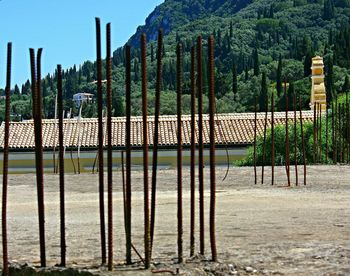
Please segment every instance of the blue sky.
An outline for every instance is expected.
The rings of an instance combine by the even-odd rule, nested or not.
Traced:
[[[25,80],[30,78],[29,53],[29,48],[44,48],[42,60],[42,68],[43,74],[52,73],[58,64],[62,64],[63,68],[67,68],[75,64],[80,64],[87,60],[92,60],[96,59],[95,46],[95,17],[100,17],[103,43],[105,39],[105,23],[112,22],[112,45],[113,49],[123,45],[136,30],[137,26],[143,25],[148,14],[164,0],[36,0],[0,0],[0,88],[5,86],[6,46],[8,41],[13,43],[12,86],[17,83],[22,84]],[[102,55],[105,56],[105,50]]]

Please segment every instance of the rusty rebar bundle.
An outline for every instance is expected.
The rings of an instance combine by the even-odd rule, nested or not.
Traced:
[[[208,70],[209,74],[209,122],[210,154],[210,237],[212,257],[212,261],[217,262],[217,256],[215,228],[215,218],[216,196],[216,181],[215,168],[216,164],[215,157],[215,105],[216,107],[215,98],[215,72],[214,49],[214,37],[210,35],[208,42],[208,58],[209,66]]]
[[[272,93],[271,98],[271,145],[271,157],[272,173],[271,184],[274,185],[274,178],[275,160],[275,147],[274,130],[274,93]]]
[[[295,166],[295,183],[297,187],[298,185],[298,163],[297,150],[298,146],[297,141],[297,105],[296,94],[294,91],[293,97],[294,115],[294,148]]]
[[[190,189],[191,193],[190,198],[191,196],[190,203],[190,257],[194,256],[195,252],[195,164],[196,162],[195,158],[196,129],[196,93],[195,72],[196,74],[195,67],[195,50],[196,50],[194,46],[192,46],[191,51],[191,155],[190,160],[191,158],[190,165]]]
[[[198,165],[199,187],[199,212],[200,234],[200,254],[204,255],[205,251],[205,243],[204,212],[204,159],[203,152],[204,148],[203,143],[203,68],[202,53],[203,49],[202,42],[202,38],[200,35],[197,39],[197,72],[198,76],[197,80],[198,102],[198,134],[199,132],[198,141]]]
[[[125,191],[126,195],[125,206],[125,220],[126,242],[126,262],[129,266],[131,263],[131,253],[132,249],[131,230],[131,194],[131,133],[131,49],[129,45],[126,45],[125,49],[126,67],[125,79],[126,93],[126,134],[125,138],[126,150],[126,164]]]
[[[41,267],[46,267],[45,233],[45,226],[44,203],[44,196],[43,173],[43,159],[42,136],[42,113],[41,115],[42,109],[41,84],[41,59],[42,49],[40,48],[37,53],[37,65],[35,65],[35,56],[34,49],[30,49],[31,70],[32,84],[32,91],[33,113],[34,125],[35,147],[36,171],[38,205],[39,227],[40,256],[41,262]]]
[[[5,104],[5,124],[4,137],[3,160],[3,172],[2,207],[2,235],[3,257],[3,276],[9,276],[8,254],[7,231],[7,203],[8,181],[8,170],[9,148],[10,126],[10,101],[11,79],[11,74],[12,52],[12,43],[8,43],[7,48],[7,61],[6,84],[5,93],[6,97]]]
[[[102,83],[102,70],[101,47],[101,40],[100,19],[96,17],[96,40],[97,62],[97,92],[98,114],[98,152],[99,186],[99,197],[100,219],[100,224],[101,246],[102,264],[106,264],[106,246],[105,223],[104,200],[104,178],[103,145],[103,138],[104,134],[103,127],[103,106]]]
[[[178,210],[177,208],[178,228],[178,237],[177,241],[178,245],[178,262],[181,263],[183,262],[183,232],[182,209],[182,104],[183,74],[182,45],[180,42],[177,46],[177,52],[176,50],[177,58],[177,193],[178,193],[177,197],[177,201]]]
[[[64,170],[64,143],[63,122],[64,118],[63,101],[63,97],[62,74],[62,69],[61,65],[57,65],[57,92],[58,90],[57,97],[58,107],[59,141],[59,169],[60,203],[60,236],[61,258],[61,266],[66,267],[66,251],[65,228],[65,193]]]
[[[107,164],[108,170],[107,174],[108,196],[108,269],[110,272],[113,268],[113,187],[112,154],[112,69],[111,46],[111,26],[109,22],[106,27],[106,38],[107,48],[106,65],[107,87]]]
[[[255,186],[257,183],[257,176],[256,159],[256,151],[257,133],[257,104],[258,98],[256,95],[255,99],[255,103],[254,118],[254,172]]]
[[[306,167],[306,155],[305,140],[303,128],[303,123],[302,108],[302,104],[300,95],[299,94],[299,99],[300,123],[301,132],[302,146],[303,161],[304,173],[304,185],[306,185],[306,172],[307,174]]]
[[[148,269],[150,265],[150,233],[149,210],[149,197],[148,174],[148,140],[147,117],[147,66],[146,59],[147,55],[146,34],[141,34],[141,56],[142,78],[142,105],[143,127],[143,158],[144,180],[144,236],[145,268]]]
[[[155,222],[156,202],[157,177],[158,155],[159,133],[159,126],[160,104],[160,96],[162,84],[162,59],[163,37],[163,31],[161,28],[158,32],[158,37],[157,60],[157,73],[156,82],[155,103],[155,107],[154,130],[153,148],[152,169],[152,184],[151,207],[150,232],[150,243],[151,248],[150,257],[152,256],[153,243],[154,235]]]
[[[284,87],[284,92],[286,104],[286,108],[285,115],[286,115],[285,120],[286,141],[286,168],[288,187],[292,186],[291,185],[290,180],[290,162],[289,153],[290,155],[289,148],[289,135],[288,122],[289,124],[288,116],[289,106],[287,93],[286,82],[285,80]]]

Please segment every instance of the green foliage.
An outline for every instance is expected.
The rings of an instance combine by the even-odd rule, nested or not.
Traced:
[[[290,164],[295,164],[295,160],[297,160],[298,164],[303,164],[303,155],[302,138],[301,127],[297,119],[297,123],[296,132],[294,123],[289,123],[288,127],[289,137],[289,150]],[[275,152],[275,166],[283,166],[286,162],[286,129],[285,125],[279,125],[274,128]],[[303,131],[305,142],[305,155],[307,164],[313,164],[313,155],[314,151],[313,148],[314,144],[313,135],[313,123],[303,123]],[[268,166],[272,164],[271,156],[272,156],[272,135],[271,129],[268,129],[266,133],[265,158],[264,164]],[[256,161],[257,166],[261,166],[263,163],[264,141],[263,136],[257,137],[256,152]],[[250,166],[254,165],[254,147],[252,146],[248,148],[247,155],[245,159],[236,163],[236,165],[243,166]],[[326,123],[324,118],[322,121],[322,158],[320,158],[321,162],[325,162],[326,158],[325,154],[326,150]],[[331,149],[332,145],[331,137],[328,137],[328,148]],[[297,142],[296,152],[295,150],[295,135]],[[328,162],[332,161],[329,157]],[[329,156],[331,156],[331,152],[329,152]]]

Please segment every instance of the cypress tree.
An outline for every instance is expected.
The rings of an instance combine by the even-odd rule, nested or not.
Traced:
[[[342,92],[345,93],[349,91],[350,91],[350,84],[348,75],[346,75],[343,86],[342,87]]]
[[[261,84],[261,88],[259,98],[259,103],[260,111],[262,112],[266,111],[267,95],[268,91],[266,75],[266,72],[264,72],[262,73]]]
[[[280,97],[281,94],[283,89],[282,86],[282,81],[283,83],[282,76],[282,58],[280,54],[279,58],[277,70],[276,77],[276,88],[278,97]]]
[[[254,71],[254,75],[257,76],[260,74],[260,67],[259,60],[258,51],[256,47],[253,51],[253,55]]]
[[[234,97],[235,101],[236,100],[237,92],[238,92],[237,81],[237,67],[235,62],[233,63],[232,74],[232,90]]]
[[[326,89],[327,101],[328,105],[332,101],[334,94],[334,87],[333,68],[333,59],[334,58],[330,57],[327,59],[326,66],[326,77],[325,81]]]
[[[304,77],[309,77],[311,74],[312,58],[311,53],[308,51],[306,54],[306,55],[304,59]]]

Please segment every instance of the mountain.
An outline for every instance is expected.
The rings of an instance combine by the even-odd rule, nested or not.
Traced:
[[[250,4],[252,0],[173,0],[166,0],[164,3],[156,7],[154,11],[147,17],[145,25],[139,26],[135,34],[130,38],[129,43],[134,46],[139,46],[139,38],[142,33],[146,33],[149,40],[155,40],[157,37],[158,29],[162,28],[165,35],[169,34],[171,31],[175,30],[181,26],[188,24],[192,22],[212,16],[223,16],[228,13],[233,14]]]
[[[140,76],[140,55],[139,42],[140,34],[146,32],[148,40],[149,113],[154,112],[154,95],[156,68],[157,32],[159,28],[163,28],[165,35],[163,49],[163,88],[161,96],[161,114],[176,114],[176,60],[175,51],[177,43],[182,43],[184,51],[184,113],[190,113],[190,50],[198,35],[202,35],[204,40],[204,53],[203,62],[207,62],[206,49],[206,40],[212,33],[215,38],[216,88],[217,112],[244,112],[254,110],[255,97],[260,95],[262,91],[267,91],[267,97],[276,92],[276,110],[283,109],[283,95],[282,82],[293,83],[296,93],[301,96],[303,108],[307,109],[310,99],[310,73],[311,58],[316,55],[323,55],[326,67],[326,83],[329,100],[347,90],[349,86],[344,84],[345,77],[350,74],[350,0],[190,0],[167,0],[161,4],[146,18],[145,25],[139,27],[128,42],[132,47],[132,113],[140,116],[141,95]],[[83,92],[96,93],[96,86],[90,83],[96,79],[96,70],[94,62],[87,61],[79,67],[74,66],[64,72],[65,108],[75,108],[72,98],[73,93]],[[124,53],[122,47],[113,52],[113,94],[114,116],[124,115]],[[31,118],[30,93],[30,83],[28,82],[13,90],[12,108],[13,114],[20,114],[25,118]],[[44,115],[53,118],[56,87],[56,77],[54,73],[45,77],[42,82],[44,97]],[[85,117],[96,116],[96,108],[94,104],[89,104],[82,110]],[[204,96],[204,110],[207,111],[207,98]],[[4,103],[0,101],[0,109],[4,108]],[[204,76],[204,88],[208,85]],[[260,96],[260,102],[264,101],[264,96]],[[207,71],[204,65],[204,75]]]

